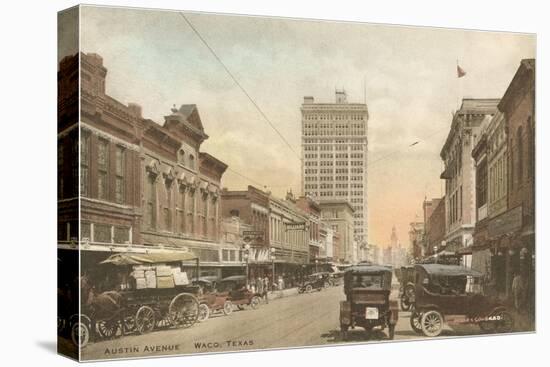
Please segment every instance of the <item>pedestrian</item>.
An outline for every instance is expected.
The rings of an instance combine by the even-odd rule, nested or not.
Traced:
[[[268,298],[268,293],[269,279],[266,275],[263,280],[264,291],[265,297],[265,301],[267,305],[269,303]]]
[[[522,307],[525,296],[525,281],[520,273],[516,273],[513,278],[512,285],[512,292],[514,303],[514,307],[519,313]]]
[[[278,288],[279,290],[283,290],[284,283],[283,278],[281,275],[278,278]]]
[[[257,293],[262,297],[264,292],[263,285],[263,279],[262,281],[261,277],[258,277],[255,282],[256,286],[256,293]]]

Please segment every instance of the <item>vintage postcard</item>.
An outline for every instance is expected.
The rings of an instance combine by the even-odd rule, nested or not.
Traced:
[[[58,13],[58,352],[81,361],[363,343],[442,338],[535,331],[535,110],[536,36],[532,34],[452,29],[81,5]]]

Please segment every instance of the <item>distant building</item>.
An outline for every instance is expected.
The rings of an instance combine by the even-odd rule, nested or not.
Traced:
[[[432,199],[432,206],[433,210],[426,220],[425,225],[424,250],[423,257],[425,257],[433,255],[435,248],[443,248],[443,242],[445,238],[445,221],[446,217],[445,202],[445,197],[438,199]]]
[[[321,210],[322,221],[328,225],[338,234],[339,244],[334,246],[334,253],[333,260],[337,262],[348,263],[356,262],[357,254],[354,254],[354,240],[353,229],[354,213],[353,208],[346,200],[324,200],[319,203]]]
[[[413,259],[420,259],[422,256],[422,251],[424,240],[424,222],[411,222],[409,230],[409,239],[411,252]]]
[[[367,135],[369,114],[366,104],[356,103],[348,103],[346,92],[337,90],[335,96],[335,103],[315,103],[313,97],[304,97],[304,101],[301,107],[302,119],[302,190],[304,195],[310,194],[319,202],[330,200],[348,201],[353,208],[354,216],[354,236],[359,244],[368,244],[367,197],[367,165],[368,143]]]

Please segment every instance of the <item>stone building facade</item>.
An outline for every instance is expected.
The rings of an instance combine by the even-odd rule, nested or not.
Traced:
[[[480,132],[480,126],[483,121],[497,112],[498,99],[470,99],[464,98],[460,108],[453,116],[451,128],[440,154],[445,166],[440,178],[445,180],[445,208],[446,212],[445,231],[445,246],[439,250],[443,251],[458,252],[462,255],[462,263],[467,266],[471,266],[471,246],[473,242],[473,233],[476,219],[475,174],[475,168],[472,153],[474,146],[474,140]]]
[[[333,261],[343,263],[353,263],[357,262],[357,258],[356,247],[354,237],[354,211],[352,206],[345,200],[324,200],[319,203],[322,221],[331,227],[334,231],[338,233],[338,244],[334,243],[333,257]]]
[[[327,200],[344,200],[350,202],[354,211],[354,235],[359,244],[368,244],[367,197],[367,167],[368,141],[367,137],[369,113],[366,104],[356,103],[348,103],[345,91],[336,90],[335,103],[315,103],[313,97],[304,97],[304,101],[301,107],[302,119],[302,193],[312,195],[315,200],[319,202]]]

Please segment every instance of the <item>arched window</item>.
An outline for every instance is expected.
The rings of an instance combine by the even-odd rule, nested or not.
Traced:
[[[179,149],[178,156],[178,163],[184,164],[185,160],[184,161],[185,157],[185,152],[182,148],[180,151]]]

